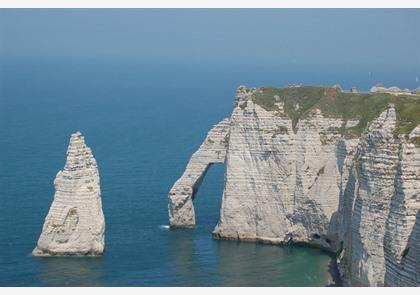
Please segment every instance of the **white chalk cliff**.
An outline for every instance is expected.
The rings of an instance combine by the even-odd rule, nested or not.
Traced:
[[[33,255],[38,256],[98,255],[102,255],[104,251],[104,238],[105,224],[101,200],[100,181],[98,169],[96,161],[92,154],[91,149],[84,143],[84,138],[79,131],[71,135],[70,141],[67,152],[67,158],[64,169],[58,172],[54,182],[55,188],[55,195],[47,216],[46,216],[43,228],[36,247],[33,251]]]
[[[213,232],[214,238],[247,240],[278,244],[293,242],[305,243],[336,252],[340,272],[345,284],[359,286],[420,286],[420,220],[420,126],[409,117],[408,107],[419,110],[420,97],[397,97],[387,94],[359,94],[343,93],[337,88],[307,87],[277,89],[269,88],[251,89],[240,86],[237,91],[235,105],[231,118],[224,120],[211,130],[204,143],[192,157],[183,176],[176,182],[169,194],[169,212],[171,228],[193,227],[195,223],[193,197],[210,163],[222,162],[226,164],[225,184],[219,221]],[[216,139],[208,143],[209,136]]]

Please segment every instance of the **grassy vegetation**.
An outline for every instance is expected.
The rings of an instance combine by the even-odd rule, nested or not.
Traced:
[[[409,96],[399,97],[401,99],[396,101],[397,125],[397,129],[400,134],[407,134],[411,132],[420,122],[420,95],[418,95],[416,100]]]
[[[311,87],[289,88],[278,89],[273,87],[261,87],[262,93],[258,93],[253,97],[253,101],[261,106],[268,111],[278,110],[276,104],[277,100],[284,102],[284,108],[286,112],[292,120],[292,125],[294,130],[300,118],[305,112],[313,107],[321,98],[325,88],[317,87]]]
[[[263,92],[257,94],[252,97],[253,102],[259,105],[268,111],[277,111],[278,109],[279,108],[275,105],[276,101],[276,100],[275,96],[278,90],[274,88],[262,88]],[[273,91],[269,91],[269,89],[271,90]]]
[[[396,134],[407,134],[413,130],[420,122],[420,95],[413,96],[407,95],[396,96],[384,93],[370,94],[364,94],[344,93],[332,88],[308,86],[308,87],[287,88],[279,89],[272,87],[264,87],[252,97],[253,102],[259,105],[268,111],[279,111],[276,102],[283,102],[286,114],[291,118],[294,131],[299,120],[305,117],[309,112],[315,108],[319,108],[324,116],[344,118],[344,120],[355,119],[359,119],[359,124],[350,128],[341,128],[340,132],[347,137],[359,136],[367,126],[369,122],[377,118],[382,111],[384,111],[389,103],[394,103],[397,114],[397,123]]]

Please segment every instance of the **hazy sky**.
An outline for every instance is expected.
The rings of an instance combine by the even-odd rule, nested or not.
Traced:
[[[201,62],[243,62],[256,63],[260,62],[309,64],[322,66],[337,65],[371,65],[376,66],[420,68],[420,10],[389,9],[385,10],[364,10],[306,9],[288,10],[284,9],[224,10],[220,9],[204,10],[189,9],[155,10],[128,9],[112,10],[89,9],[83,10],[59,10],[55,9],[39,10],[11,10],[1,9],[0,14],[0,57],[58,57],[150,60],[155,61],[181,61],[186,59]]]

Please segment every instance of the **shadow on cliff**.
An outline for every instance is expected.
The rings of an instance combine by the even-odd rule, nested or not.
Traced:
[[[385,272],[384,281],[386,286],[417,286],[420,276],[417,269],[419,261],[416,261],[417,250],[420,237],[417,236],[420,231],[420,211],[416,211],[416,220],[411,230],[407,227],[408,219],[406,203],[412,198],[416,198],[416,195],[410,196],[406,196],[404,189],[402,165],[402,147],[400,144],[399,148],[397,169],[394,180],[394,187],[395,189],[390,201],[390,209],[388,217],[386,221],[385,229],[385,233],[383,241],[385,257]],[[403,243],[406,241],[405,246]]]
[[[399,157],[399,162],[397,166],[397,171],[394,180],[394,185],[395,189],[390,204],[390,211],[386,223],[385,233],[383,242],[385,255],[385,273],[384,280],[386,286],[417,286],[420,278],[417,267],[419,263],[417,255],[420,239],[417,235],[420,233],[420,210],[416,215],[416,220],[407,239],[406,245],[400,249],[396,249],[392,247],[394,242],[405,238],[406,232],[407,216],[399,212],[407,212],[406,203],[406,196],[403,187],[401,157]]]
[[[332,214],[329,222],[328,231],[328,235],[332,243],[331,245],[332,251],[337,251],[337,253],[342,251],[343,243],[342,239],[340,235],[340,228],[342,228],[344,222],[343,218],[345,213],[344,211],[346,207],[345,204],[344,195],[345,189],[343,189],[344,184],[343,181],[344,164],[347,153],[347,148],[344,140],[338,140],[336,145],[336,149],[335,153],[336,157],[336,162],[340,176],[339,193],[339,202],[338,206],[337,211]],[[355,179],[350,177],[352,176],[350,173],[346,189],[350,182],[354,185]],[[350,201],[353,202],[353,200]]]
[[[393,240],[399,241],[399,236],[404,236],[404,232],[399,232],[405,228],[407,221],[406,215],[397,214],[400,212],[394,212],[399,209],[406,213],[405,202],[405,195],[402,186],[401,152],[401,145],[399,148],[399,153],[397,169],[394,179],[394,187],[395,189],[390,201],[390,208],[388,216],[386,220],[384,237],[383,241],[385,258],[385,272],[384,281],[387,282],[393,281],[394,284],[401,285],[401,278],[395,277],[396,267],[400,273],[403,268],[406,260],[404,256],[399,259],[395,256],[402,253],[396,253],[398,250],[393,247]],[[408,243],[405,247],[408,248]]]
[[[343,282],[340,275],[337,262],[335,255],[332,255],[332,259],[330,261],[328,265],[328,271],[331,276],[331,280],[333,280],[326,286],[329,287],[341,287],[343,286]]]
[[[404,249],[401,253],[397,253],[396,255],[401,255],[401,259],[399,263],[397,259],[393,261],[387,260],[385,266],[385,286],[413,287],[420,286],[420,264],[420,252],[419,248],[420,244],[420,209],[416,215],[416,221],[409,236],[408,241]]]
[[[349,168],[349,174],[347,183],[343,183],[344,166],[345,158],[347,153],[347,149],[344,141],[338,141],[336,151],[337,164],[341,178],[340,181],[340,191],[338,209],[332,216],[329,231],[337,237],[336,244],[337,248],[336,256],[339,261],[336,265],[339,272],[342,284],[354,284],[353,271],[355,266],[352,264],[353,250],[353,245],[357,243],[361,245],[360,225],[361,227],[361,210],[363,206],[363,201],[359,194],[360,183],[357,181],[361,172],[361,168],[357,159],[359,155],[356,154]]]

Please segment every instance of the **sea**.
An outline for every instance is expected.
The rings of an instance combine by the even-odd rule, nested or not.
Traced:
[[[211,233],[218,220],[224,181],[225,168],[223,164],[212,165],[195,199],[197,225],[195,229],[170,230],[168,225],[167,198],[170,188],[182,174],[192,153],[198,148],[212,126],[232,113],[236,88],[242,84],[253,88],[266,85],[281,87],[294,83],[309,85],[331,85],[338,84],[347,89],[353,86],[366,90],[377,82],[404,87],[415,87],[415,77],[403,72],[399,73],[387,71],[373,75],[370,69],[330,68],[322,68],[296,64],[191,62],[185,61],[162,61],[65,57],[48,57],[27,56],[0,59],[0,286],[323,286],[334,285],[332,271],[334,263],[333,257],[319,249],[297,246],[279,246],[245,242],[213,240]],[[63,168],[70,135],[77,131],[82,132],[98,163],[100,173],[103,209],[106,221],[105,252],[102,257],[34,257],[30,254],[36,244],[54,194],[53,181],[58,171]]]

